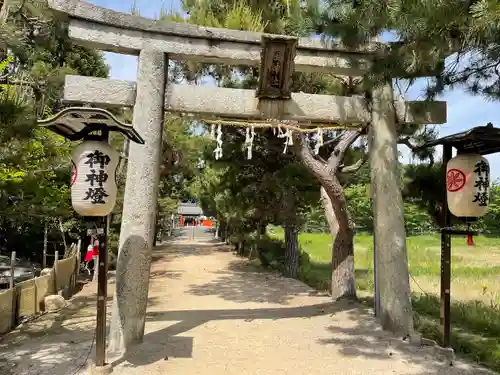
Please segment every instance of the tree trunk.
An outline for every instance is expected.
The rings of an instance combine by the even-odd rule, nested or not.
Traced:
[[[238,241],[239,245],[238,246],[238,253],[240,256],[244,256],[245,248],[245,241],[243,240]]]
[[[215,239],[220,239],[220,220],[217,219],[216,222]]]
[[[298,229],[296,225],[290,224],[284,226],[285,234],[285,242],[286,246],[285,255],[284,276],[292,278],[296,278],[299,273],[300,259],[300,255],[298,239]]]
[[[299,154],[302,161],[319,181],[329,199],[332,208],[334,212],[338,228],[333,244],[332,255],[332,267],[331,294],[334,299],[343,298],[356,298],[354,256],[353,238],[354,236],[353,224],[348,211],[347,202],[343,190],[343,188],[335,174],[335,169],[323,164],[314,158],[311,151],[305,142],[300,138],[296,138],[298,142],[295,145],[297,153]],[[346,135],[346,142],[350,142],[355,138],[356,134],[352,132]]]
[[[225,242],[225,230],[224,232],[225,225],[226,225],[224,220],[223,219],[219,219],[221,220],[218,220],[218,235],[221,242]]]
[[[322,185],[320,190],[321,198],[320,198],[329,227],[331,236],[332,236],[332,240],[335,240],[339,227],[337,219],[330,199],[326,191]]]
[[[334,299],[343,298],[356,298],[355,268],[354,265],[354,234],[353,223],[348,212],[346,200],[340,183],[335,177],[330,179],[325,179],[324,189],[328,196],[335,214],[338,224],[338,231],[333,241],[332,258],[332,269],[331,294]]]
[[[160,215],[157,209],[155,220],[155,226],[154,233],[153,246],[156,246],[156,244],[158,240],[158,236],[160,228],[160,222],[159,224]]]
[[[0,7],[0,25],[4,25],[6,23],[9,13],[9,0],[5,0],[1,2]]]
[[[229,222],[228,220],[225,224],[224,241],[227,244],[229,244]]]
[[[259,221],[256,232],[256,238],[254,243],[250,250],[248,258],[251,260],[254,258],[255,258],[255,254],[257,254],[259,250],[261,237],[262,228],[261,230],[262,224],[262,223],[263,222]]]
[[[354,245],[353,241],[354,233],[352,228],[345,228],[341,227],[339,230],[333,244],[332,255],[332,272],[331,291],[333,299],[344,298],[356,298],[355,270],[354,261]]]

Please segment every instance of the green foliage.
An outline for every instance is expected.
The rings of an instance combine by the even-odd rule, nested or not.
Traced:
[[[201,174],[200,167],[200,163],[205,152],[207,146],[210,142],[206,137],[193,135],[193,131],[197,124],[180,118],[172,117],[167,117],[165,121],[162,156],[163,154],[159,191],[157,219],[157,232],[161,236],[172,229],[172,215],[177,214],[178,202],[192,196],[196,196],[202,192],[197,186],[205,181],[198,179]]]
[[[356,185],[351,185],[345,189],[345,193],[349,208],[349,212],[351,213],[357,231],[373,232],[373,216],[370,197],[369,194],[368,185],[364,184],[358,184]]]
[[[203,24],[207,26],[225,27],[243,30],[256,31],[263,31],[268,33],[283,34],[291,34],[295,35],[301,32],[305,29],[312,29],[313,25],[308,19],[303,17],[301,6],[301,2],[296,0],[282,0],[270,2],[259,0],[211,0],[205,1],[187,0],[183,2],[185,8],[189,13],[191,22],[197,24]]]
[[[195,7],[190,14],[190,22],[196,24],[202,24],[206,26],[231,29],[253,31],[262,32],[265,28],[266,23],[262,20],[262,12],[253,12],[252,9],[242,2],[232,4],[222,18],[217,17],[217,15],[213,13],[213,10],[202,7]]]
[[[260,240],[258,252],[259,259],[261,263],[264,267],[272,267],[280,270],[284,269],[285,255],[285,246],[283,241],[267,238],[265,238]]]
[[[473,1],[451,0],[399,0],[388,2],[381,0],[365,0],[361,1],[341,0],[328,0],[320,5],[316,4],[311,7],[310,12],[316,20],[317,32],[328,38],[339,38],[348,45],[355,47],[377,37],[384,31],[392,31],[396,38],[402,45],[387,52],[379,64],[375,64],[372,76],[376,80],[381,77],[410,76],[424,72],[432,78],[426,91],[427,97],[431,98],[459,84],[472,93],[486,96],[496,100],[500,97],[498,67],[500,48],[498,35],[500,30],[498,2],[494,0],[479,0]],[[445,58],[455,53],[445,66],[444,62]]]
[[[40,261],[45,220],[49,225],[49,240],[62,241],[58,218],[62,220],[65,230],[72,236],[79,231],[80,219],[75,217],[70,204],[69,184],[71,173],[70,152],[73,145],[47,130],[36,128],[36,120],[53,114],[60,109],[65,74],[96,75],[106,78],[108,69],[99,53],[72,44],[68,39],[66,26],[53,18],[44,1],[26,0],[11,7],[0,28],[0,76],[7,76],[0,88],[0,140],[2,144],[0,158],[0,252],[16,251],[19,257],[27,256]],[[49,252],[62,249],[57,243],[55,248],[49,247]]]
[[[301,213],[303,220],[302,232],[307,233],[324,233],[329,231],[328,224],[325,215],[324,210],[319,201],[317,202],[312,201],[305,211],[304,209]]]
[[[207,166],[193,182],[191,189],[192,194],[200,199],[205,212],[220,219],[223,228],[228,224],[229,234],[236,238],[241,238],[257,229],[258,224],[273,223],[277,225],[306,225],[315,230],[325,226],[325,218],[321,217],[319,226],[312,221],[319,216],[317,212],[319,197],[319,184],[311,178],[309,173],[291,153],[283,154],[284,140],[278,139],[269,131],[257,131],[253,144],[253,160],[246,160],[246,150],[242,149],[245,130],[229,127],[224,129],[224,157],[214,163],[212,153],[205,155]],[[183,4],[189,15],[187,22],[217,27],[298,35],[308,35],[311,30],[312,23],[305,19],[299,1],[288,1],[269,3],[258,1],[209,0],[209,1],[187,1]],[[258,76],[256,69],[251,68],[198,65],[187,66],[186,77],[195,80],[205,75],[213,76],[219,86],[252,89],[256,88]],[[294,90],[317,93],[326,93],[339,86],[338,81],[326,74],[294,74]]]
[[[482,223],[484,230],[488,233],[492,233],[496,234],[500,233],[500,181],[494,181],[490,187],[490,199],[487,213],[482,219]]]

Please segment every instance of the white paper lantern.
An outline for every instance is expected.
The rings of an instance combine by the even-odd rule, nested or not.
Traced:
[[[71,185],[71,195],[73,207],[77,213],[83,216],[106,216],[113,210],[116,200],[117,193],[116,176],[116,171],[119,160],[119,154],[105,142],[93,141],[84,141],[73,150],[72,157],[74,170]]]
[[[451,159],[447,164],[446,177],[446,184],[448,204],[450,212],[457,217],[480,217],[486,214],[488,209],[489,197],[490,171],[488,160],[477,154],[461,154]]]

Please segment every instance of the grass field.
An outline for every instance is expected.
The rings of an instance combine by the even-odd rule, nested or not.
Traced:
[[[500,372],[500,238],[476,237],[474,247],[466,245],[466,239],[462,237],[453,238],[452,245],[452,345],[456,351],[475,361]],[[439,340],[439,310],[440,239],[438,235],[422,235],[409,237],[407,242],[416,327],[428,338]],[[310,255],[311,264],[302,270],[301,278],[310,285],[319,289],[327,289],[330,277],[331,237],[326,234],[301,234],[299,239],[301,248]],[[373,295],[373,237],[366,235],[357,235],[355,239],[355,256],[357,285],[360,296],[368,296],[365,302],[371,303],[369,296]],[[269,233],[271,237],[283,239],[283,232],[273,228]]]

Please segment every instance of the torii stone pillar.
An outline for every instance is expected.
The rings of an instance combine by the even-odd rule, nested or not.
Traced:
[[[116,355],[122,355],[133,345],[141,342],[144,334],[152,248],[154,244],[154,233],[157,204],[157,198],[164,117],[164,111],[167,65],[166,55],[162,51],[142,50],[139,56],[137,79],[137,92],[133,115],[133,126],[145,140],[145,145],[130,144],[129,156],[117,263],[116,288],[113,301],[109,343],[109,351]]]
[[[404,215],[404,207],[400,185],[400,177],[398,160],[396,122],[397,117],[394,106],[392,84],[388,82],[379,87],[375,87],[372,92],[372,123],[369,136],[370,147],[369,151],[371,168],[371,178],[374,225],[374,244],[377,293],[379,296],[377,316],[384,329],[400,333],[404,336],[408,334],[413,335],[413,321],[408,270],[408,264]]]

